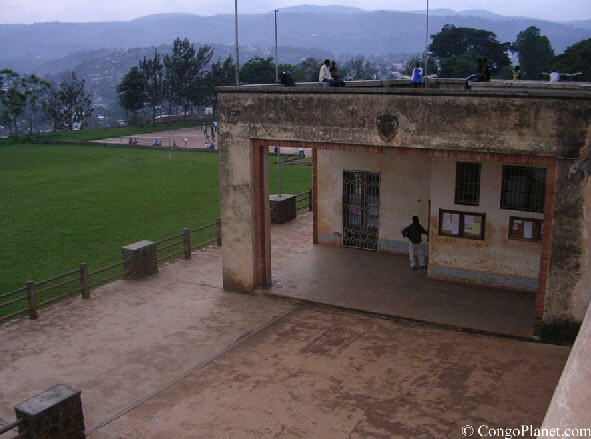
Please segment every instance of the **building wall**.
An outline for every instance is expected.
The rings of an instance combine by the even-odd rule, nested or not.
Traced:
[[[401,235],[400,231],[412,221],[412,215],[418,215],[426,228],[428,215],[428,202],[430,194],[430,160],[399,156],[387,151],[379,154],[366,152],[348,152],[319,150],[317,167],[318,179],[318,240],[322,243],[342,244],[342,210],[343,170],[367,171],[380,173],[380,205],[379,250],[401,253],[408,253],[408,244]]]
[[[540,213],[501,209],[500,204],[503,163],[493,162],[481,162],[480,199],[479,206],[455,205],[455,192],[456,160],[431,159],[431,228],[429,277],[453,280],[533,291],[537,291],[541,251],[541,242],[528,242],[508,239],[509,217],[514,216],[529,218],[543,219],[544,215]],[[484,240],[476,240],[439,235],[439,209],[445,209],[486,214]]]
[[[295,87],[267,86],[243,87],[224,87],[218,89],[221,213],[224,244],[224,288],[251,291],[255,283],[254,255],[253,186],[250,149],[253,141],[290,146],[334,145],[338,148],[359,146],[370,149],[405,148],[410,156],[446,159],[460,152],[477,156],[481,154],[519,154],[525,159],[519,163],[526,164],[528,158],[558,160],[551,252],[543,257],[549,260],[549,275],[545,284],[544,321],[559,318],[580,319],[588,299],[589,276],[581,271],[584,266],[584,237],[589,227],[583,212],[583,193],[589,172],[571,174],[573,168],[586,162],[582,152],[591,142],[591,93],[572,90],[438,90],[418,89],[398,90],[385,87],[363,88],[319,88],[299,85]],[[398,127],[392,137],[384,136],[378,128],[381,115],[395,115]]]

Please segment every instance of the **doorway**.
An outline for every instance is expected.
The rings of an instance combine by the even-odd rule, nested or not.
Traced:
[[[378,247],[379,226],[380,174],[366,171],[351,171],[343,170],[343,177],[343,246],[377,251]]]

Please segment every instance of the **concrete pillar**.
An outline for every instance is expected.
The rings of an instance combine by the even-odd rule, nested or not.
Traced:
[[[66,385],[58,385],[15,406],[16,418],[23,421],[19,426],[19,433],[24,434],[26,438],[31,439],[41,438],[46,439],[85,439],[85,433],[84,420],[81,402],[81,392]]]
[[[156,244],[151,241],[144,240],[122,247],[122,255],[125,262],[124,266],[125,276],[128,279],[140,279],[158,272],[156,249]]]
[[[591,340],[591,306],[590,306],[579,332],[553,396],[542,426],[542,433],[537,437],[542,438],[558,437],[562,436],[567,428],[585,428],[588,436],[591,425]],[[552,430],[560,429],[563,433],[552,434]],[[574,438],[578,434],[569,432]]]

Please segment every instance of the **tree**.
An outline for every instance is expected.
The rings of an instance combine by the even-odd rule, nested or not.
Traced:
[[[587,81],[587,82],[591,81],[591,58],[591,38],[579,42],[568,47],[563,54],[554,57],[550,62],[548,67],[550,71],[557,71],[563,73],[577,73],[581,71],[582,75],[575,78],[578,80]]]
[[[351,78],[353,80],[374,79],[373,76],[376,72],[376,70],[374,66],[362,56],[358,56],[346,62],[344,68],[338,73],[342,78],[347,77]]]
[[[272,57],[262,58],[257,56],[251,59],[240,68],[240,81],[249,84],[266,84],[275,83],[275,65]]]
[[[540,35],[540,29],[534,26],[531,26],[519,33],[515,42],[513,48],[518,54],[521,72],[524,79],[538,79],[540,74],[548,65],[554,56],[554,52],[547,37]]]
[[[71,72],[58,86],[56,83],[51,83],[46,101],[46,110],[54,125],[54,130],[65,130],[72,131],[75,123],[83,123],[86,119],[90,117],[93,111],[91,98],[86,93],[84,79],[78,80],[75,73]]]
[[[320,60],[312,57],[308,57],[303,60],[295,67],[293,72],[292,72],[294,80],[297,82],[318,82],[320,68],[323,62]]]
[[[472,28],[458,27],[447,23],[438,34],[431,35],[433,41],[429,46],[429,51],[438,59],[441,69],[438,74],[442,77],[463,77],[470,73],[474,73],[478,58],[482,57],[488,59],[494,70],[499,70],[510,64],[507,52],[511,45],[510,43],[500,43],[497,39],[496,34],[490,31]],[[467,67],[471,62],[472,68],[466,72]],[[452,59],[459,56],[463,58],[456,60]]]
[[[213,54],[213,49],[209,46],[200,46],[197,52],[195,46],[186,38],[182,40],[180,38],[176,38],[173,43],[173,49],[171,54],[164,57],[164,65],[166,69],[165,77],[166,81],[166,93],[170,106],[178,103],[183,106],[185,118],[191,104],[203,98],[199,95],[203,94],[203,71],[210,61]]]
[[[223,62],[219,59],[211,65],[211,69],[205,73],[203,81],[205,85],[206,100],[215,106],[217,103],[217,98],[215,90],[216,86],[233,85],[235,82],[235,64],[232,57],[228,56]]]
[[[19,74],[9,69],[0,70],[0,102],[2,105],[2,110],[0,113],[0,119],[9,126],[10,136],[18,136],[18,126],[17,121],[18,117],[23,111],[25,103],[25,97],[22,91],[22,82]]]
[[[146,101],[152,108],[152,124],[155,124],[156,112],[156,107],[160,105],[163,101],[165,92],[164,85],[164,67],[157,49],[155,49],[153,58],[148,60],[146,57],[141,61],[139,66],[142,80],[143,80],[143,89]]]
[[[400,71],[403,75],[411,76],[414,68],[418,62],[420,66],[424,68],[424,57],[422,56],[416,55],[407,60],[404,66]],[[429,56],[428,61],[428,69],[427,74],[431,74],[437,72],[438,68],[435,58]]]
[[[134,66],[123,78],[121,82],[117,87],[118,97],[119,103],[123,109],[132,113],[134,119],[136,119],[137,112],[144,107],[145,93],[145,87],[144,78],[138,67]]]
[[[24,101],[24,114],[28,124],[28,129],[30,134],[34,134],[34,125],[39,112],[42,108],[43,101],[45,100],[49,90],[50,82],[42,80],[34,74],[31,74],[22,78]]]

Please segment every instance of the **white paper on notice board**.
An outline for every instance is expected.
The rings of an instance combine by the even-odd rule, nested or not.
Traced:
[[[523,237],[526,239],[532,239],[533,235],[533,222],[529,221],[525,221],[524,224],[524,232]]]

